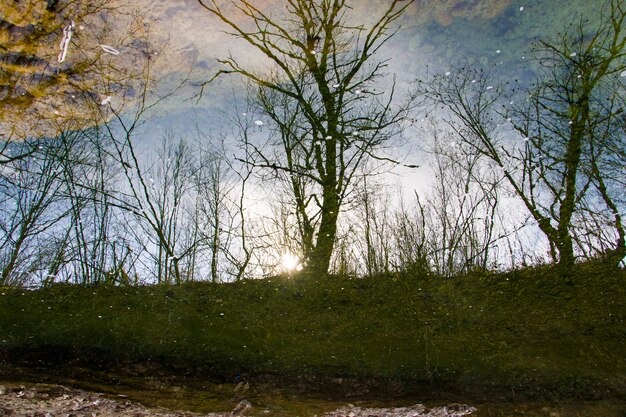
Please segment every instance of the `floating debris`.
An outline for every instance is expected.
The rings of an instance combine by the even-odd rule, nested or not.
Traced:
[[[108,45],[100,44],[101,48],[107,53],[114,55],[119,55],[120,53],[120,51]]]
[[[73,35],[75,28],[75,24],[72,20],[63,30],[63,37],[60,44],[60,49],[61,51],[58,56],[58,63],[62,63],[66,58],[70,42]]]

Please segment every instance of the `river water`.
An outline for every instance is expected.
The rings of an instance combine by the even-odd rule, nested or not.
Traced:
[[[190,115],[215,124],[225,112],[232,112],[232,104],[243,97],[244,90],[238,81],[221,82],[197,100],[200,83],[210,78],[218,67],[216,60],[230,52],[244,55],[243,59],[254,59],[254,55],[222,33],[223,27],[192,0],[140,1],[125,5],[129,13],[87,7],[70,14],[51,15],[41,10],[41,1],[4,1],[0,7],[0,134],[7,138],[11,132],[49,133],[50,126],[76,117],[92,120],[85,103],[94,101],[101,106],[112,104],[122,111],[125,98],[131,100],[139,94],[122,81],[142,76],[144,68],[138,66],[148,54],[156,63],[153,72],[156,92],[171,92],[183,78],[189,78],[175,94],[154,109],[145,128],[159,130],[166,126],[182,134],[191,126]],[[459,401],[476,407],[475,416],[548,416],[553,417],[578,416],[619,417],[625,405],[617,400],[596,401],[576,400],[556,402],[546,398],[518,398],[514,392],[460,392],[402,388],[394,395],[364,389],[347,381],[335,381],[319,386],[279,383],[270,379],[251,381],[245,391],[235,381],[217,382],[203,377],[118,375],[82,369],[66,369],[62,372],[12,368],[0,373],[0,384],[10,386],[43,382],[66,385],[105,393],[114,397],[122,395],[146,405],[198,412],[230,412],[242,397],[253,405],[250,415],[285,416],[318,416],[349,404],[365,407],[397,407],[423,403],[431,407]],[[530,76],[527,61],[534,40],[553,37],[570,24],[586,17],[595,18],[603,0],[472,0],[460,1],[420,0],[403,19],[402,28],[384,53],[391,59],[391,68],[402,80],[410,80],[428,72],[445,73],[462,57],[472,58],[484,65],[500,66],[502,78],[525,79]],[[378,0],[364,0],[354,9],[365,20],[375,11]],[[73,20],[75,35],[61,60],[59,45]],[[268,11],[280,11],[280,1],[259,1]]]
[[[135,365],[132,372],[115,373],[76,367],[59,369],[0,366],[0,386],[12,391],[55,392],[67,388],[83,390],[87,393],[69,393],[75,396],[86,396],[90,393],[99,393],[105,398],[121,402],[129,401],[150,408],[159,407],[167,410],[205,414],[214,413],[229,415],[242,401],[249,402],[252,407],[244,413],[248,416],[292,417],[307,417],[320,416],[357,406],[354,410],[377,409],[376,417],[392,416],[394,409],[406,408],[419,412],[421,404],[432,411],[434,417],[455,416],[441,412],[445,409],[456,410],[472,407],[476,409],[467,416],[484,417],[623,417],[626,406],[626,401],[618,399],[553,399],[548,395],[540,396],[497,388],[457,389],[415,384],[403,384],[396,381],[359,381],[334,378],[325,381],[301,378],[288,380],[277,376],[253,378],[249,381],[217,381],[208,377],[160,373],[149,376],[136,374],[144,370]],[[407,413],[399,416],[408,417],[415,414]]]

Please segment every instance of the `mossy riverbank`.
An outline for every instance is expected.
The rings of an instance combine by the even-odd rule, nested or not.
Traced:
[[[341,378],[354,381],[354,387],[369,381],[391,381],[401,392],[411,386],[455,387],[461,390],[499,391],[525,396],[596,399],[626,397],[626,272],[584,264],[564,280],[549,267],[530,269],[503,274],[471,274],[450,279],[396,275],[355,279],[343,278],[280,277],[229,284],[194,283],[176,287],[139,287],[89,288],[58,285],[34,291],[2,288],[0,298],[0,351],[5,364],[81,365],[99,369],[125,367],[140,375],[156,369],[181,374],[200,374],[226,380],[268,378],[326,383]]]

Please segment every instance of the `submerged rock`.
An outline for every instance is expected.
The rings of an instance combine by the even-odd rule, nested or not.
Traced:
[[[0,416],[13,416],[17,417],[34,416],[46,417],[50,416],[61,417],[90,417],[95,415],[99,417],[139,417],[143,416],[160,417],[206,417],[206,414],[172,411],[161,408],[148,408],[136,403],[126,400],[115,400],[98,393],[92,393],[60,386],[46,385],[38,385],[33,387],[2,387],[3,395],[0,395]],[[212,414],[211,417],[225,417],[231,414]]]
[[[429,408],[420,404],[409,407],[395,408],[372,408],[350,407],[345,407],[324,415],[324,417],[458,417],[467,416],[478,410],[474,407],[462,404],[454,404],[445,406]]]

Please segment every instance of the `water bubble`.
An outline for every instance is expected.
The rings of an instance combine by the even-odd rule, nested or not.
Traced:
[[[264,122],[260,120],[256,120],[254,123],[256,126],[261,127],[264,125]]]
[[[487,85],[486,90],[490,90],[494,88],[493,86],[488,86]]]
[[[496,54],[500,54],[501,52],[502,51],[498,49],[497,51],[496,49]]]
[[[524,7],[522,5],[519,9],[519,11],[522,11],[520,12],[524,11]]]
[[[620,73],[620,77],[626,77],[626,70],[625,70]]]
[[[569,55],[570,57],[574,57],[578,55],[576,54],[578,53],[574,52]]]
[[[444,74],[447,76],[448,76],[452,73],[449,71]]]

